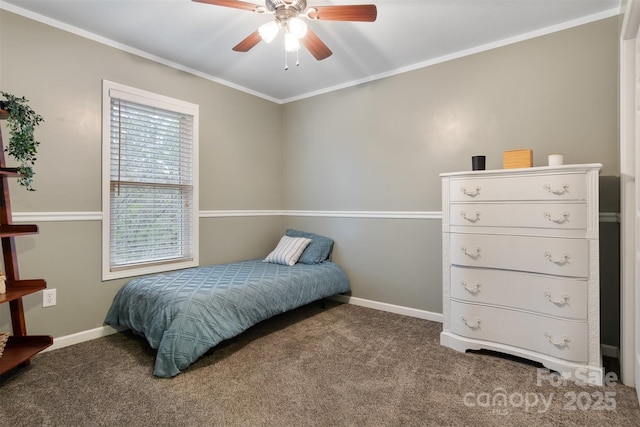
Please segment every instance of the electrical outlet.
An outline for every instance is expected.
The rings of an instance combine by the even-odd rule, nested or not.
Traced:
[[[56,289],[47,289],[43,290],[43,307],[55,306],[56,304]]]

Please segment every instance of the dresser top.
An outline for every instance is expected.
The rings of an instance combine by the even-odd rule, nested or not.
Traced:
[[[506,175],[519,175],[534,174],[555,173],[572,172],[581,171],[600,170],[603,164],[597,163],[592,164],[570,164],[555,166],[546,166],[522,168],[506,169],[481,170],[475,171],[465,171],[442,173],[441,172],[440,177],[444,177],[477,176]]]

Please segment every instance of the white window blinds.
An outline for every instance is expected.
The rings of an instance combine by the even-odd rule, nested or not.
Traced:
[[[109,94],[109,115],[108,133],[109,147],[108,184],[109,188],[108,275],[119,277],[197,265],[197,216],[194,187],[195,173],[194,149],[195,143],[194,114],[149,98],[132,96],[120,90],[110,89]]]

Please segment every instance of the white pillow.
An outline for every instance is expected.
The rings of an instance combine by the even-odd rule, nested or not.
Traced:
[[[267,262],[292,266],[296,263],[307,246],[311,243],[311,239],[299,237],[290,237],[286,235],[282,237],[277,246],[262,262]]]

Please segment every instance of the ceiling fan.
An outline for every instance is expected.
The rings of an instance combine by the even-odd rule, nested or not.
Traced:
[[[247,52],[262,40],[268,43],[272,41],[282,28],[285,32],[285,52],[297,52],[302,44],[317,60],[322,60],[332,55],[332,51],[325,44],[306,24],[301,17],[311,20],[372,22],[377,18],[377,7],[371,4],[359,5],[313,6],[307,7],[307,0],[265,0],[265,6],[258,5],[238,0],[192,0],[196,2],[239,9],[260,13],[274,14],[274,20],[263,25],[235,46],[232,50],[240,52]]]

